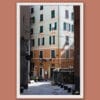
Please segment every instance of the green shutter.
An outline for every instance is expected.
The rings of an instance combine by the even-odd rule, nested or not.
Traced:
[[[55,36],[53,36],[53,44],[55,44]]]
[[[65,31],[66,29],[66,23],[64,21],[63,28]]]
[[[49,44],[51,44],[51,35],[49,38]]]
[[[51,24],[49,24],[49,31],[51,31]]]
[[[71,18],[73,21],[74,19],[74,13],[72,11]]]
[[[40,26],[40,33],[44,32],[43,31],[43,26]]]
[[[72,32],[74,32],[74,25],[72,25]]]
[[[51,13],[51,18],[55,18],[55,10],[52,10]]]
[[[54,30],[58,29],[57,28],[57,22],[55,22],[55,25]]]

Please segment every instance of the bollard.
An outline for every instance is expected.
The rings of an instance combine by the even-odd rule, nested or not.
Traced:
[[[63,88],[63,84],[61,84],[61,88]]]
[[[20,93],[23,93],[24,89],[23,87],[20,87]]]
[[[57,82],[58,87],[59,85],[59,83]]]
[[[58,86],[62,85],[60,84],[62,83],[58,83]]]
[[[71,92],[71,88],[68,88],[68,93],[70,93]]]
[[[28,89],[28,84],[26,84],[25,86],[24,84],[24,89]]]
[[[67,90],[68,88],[68,86],[64,86],[64,90]]]

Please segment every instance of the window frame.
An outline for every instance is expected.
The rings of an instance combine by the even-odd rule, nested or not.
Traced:
[[[34,12],[34,8],[31,8],[31,14],[35,13]]]
[[[72,12],[71,15],[71,20],[74,20],[74,12]]]
[[[40,10],[43,10],[43,5],[41,5],[40,8]]]
[[[64,22],[63,25],[63,30],[66,31],[67,29],[67,23]]]
[[[40,46],[40,38],[38,38],[38,46]]]
[[[42,41],[42,45],[45,45],[45,38],[43,36]]]
[[[39,51],[39,58],[43,58],[43,51]]]
[[[68,20],[69,16],[69,11],[67,10],[65,10],[65,18],[67,18]]]
[[[33,28],[30,29],[30,33],[32,36],[33,32]]]
[[[43,26],[40,26],[40,33],[43,33]]]
[[[33,39],[32,41],[32,45],[34,48],[35,44],[35,39]]]
[[[49,36],[49,43],[51,46],[51,36]]]
[[[55,18],[55,10],[51,10],[51,18]]]
[[[40,21],[43,21],[43,14],[40,14]]]
[[[34,24],[35,22],[35,16],[31,17],[31,23]]]
[[[56,54],[55,50],[51,50],[51,58],[56,58]],[[52,52],[53,53],[55,54],[53,56]],[[53,52],[53,51],[54,51],[55,52]]]
[[[52,36],[53,40],[52,42],[54,42],[51,44],[55,44],[55,36]]]
[[[74,32],[74,24],[70,25],[72,26],[72,30],[71,28],[72,32]]]

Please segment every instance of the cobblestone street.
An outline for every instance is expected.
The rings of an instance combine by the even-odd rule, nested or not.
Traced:
[[[29,85],[29,88],[25,90],[24,91],[22,94],[23,95],[67,95],[72,93],[68,93],[67,90],[63,90],[65,89],[58,86],[54,86],[50,84],[52,83],[50,81],[40,82],[33,82],[35,81],[31,82]]]

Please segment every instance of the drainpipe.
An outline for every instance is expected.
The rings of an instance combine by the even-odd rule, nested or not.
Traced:
[[[59,70],[60,66],[60,58],[59,60],[60,55],[59,48],[60,50],[59,42],[60,38],[59,35],[60,31],[59,33],[60,28],[59,30],[60,27],[59,24],[60,26],[59,21],[59,16],[60,18],[59,13],[59,4],[58,7],[58,66],[57,70]],[[57,82],[59,82],[59,71],[57,74]]]

